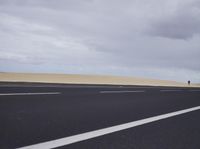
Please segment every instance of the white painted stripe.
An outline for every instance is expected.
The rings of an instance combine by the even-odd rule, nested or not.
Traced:
[[[61,86],[57,85],[59,86],[53,85],[55,86],[51,85],[42,85],[44,86],[40,85],[35,86],[37,85],[11,85],[13,86],[9,85],[0,85],[0,88],[5,87],[10,87],[11,88],[18,87],[25,88],[23,87],[37,88],[74,88],[81,87],[90,88],[97,87],[97,88],[100,86],[76,86],[78,85],[73,86],[67,85],[69,86]]]
[[[181,90],[159,90],[162,92],[179,92],[183,90]]]
[[[125,91],[122,90],[120,91],[100,91],[100,93],[123,93],[136,92],[146,92],[144,90],[140,90],[130,91],[123,90]]]
[[[126,86],[112,85],[114,86],[107,84],[109,85],[102,86],[104,85],[98,84],[100,85],[79,85],[73,84],[75,85],[0,85],[0,89],[2,87],[12,87],[10,88],[17,87],[24,87],[39,88],[47,88],[45,87],[52,88],[74,88],[78,87],[93,88],[93,87],[100,88],[123,88],[132,89],[136,89],[145,88],[143,89],[150,88],[159,88],[155,86],[156,87],[152,86],[143,86],[131,87],[124,85]]]
[[[188,90],[191,92],[196,92],[200,91],[200,90]]]
[[[200,109],[200,106],[196,106],[198,107],[195,107],[178,111],[165,114],[152,117],[127,123],[119,125],[106,128],[93,131],[80,134],[63,138],[45,142],[20,148],[21,149],[45,149],[54,148],[62,146],[67,145],[85,140],[91,139],[97,137],[112,133],[130,128],[131,128],[145,124],[160,120],[175,116],[190,112],[195,111]]]
[[[41,93],[0,93],[0,96],[12,96],[25,95],[48,95],[61,94],[60,92],[43,92],[45,93],[39,92]]]

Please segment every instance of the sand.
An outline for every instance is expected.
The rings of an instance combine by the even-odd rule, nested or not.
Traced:
[[[30,73],[6,73],[1,72],[0,75],[0,81],[3,82],[31,82],[50,83],[55,83],[74,84],[99,84],[118,85],[140,85],[159,86],[173,86],[182,87],[186,86],[188,87],[187,83],[183,83],[174,81],[162,80],[151,79],[132,77],[127,77],[111,76],[91,75],[87,75],[67,74],[50,74]],[[190,87],[200,87],[200,85],[192,85],[191,83]]]

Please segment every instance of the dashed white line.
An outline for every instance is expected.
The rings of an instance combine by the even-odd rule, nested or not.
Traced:
[[[44,93],[41,92],[39,93],[0,93],[0,96],[14,96],[27,95],[50,95],[61,94],[61,92],[42,92]]]
[[[101,91],[99,92],[103,94],[104,93],[129,93],[133,92],[136,93],[141,92],[145,92],[145,90],[136,90],[132,91],[122,90],[118,91],[117,90],[113,91]]]
[[[169,113],[148,118],[131,122],[123,124],[110,127],[97,130],[80,134],[63,138],[45,142],[33,145],[23,147],[20,149],[45,149],[54,148],[67,145],[85,140],[91,139],[97,137],[112,133],[123,130],[131,128],[145,124],[157,121],[171,117],[172,117],[186,113],[198,110],[200,110],[200,106],[199,106],[191,108],[182,110]]]
[[[181,90],[159,90],[162,92],[179,92],[183,90]]]
[[[188,90],[191,92],[196,92],[200,91],[200,90]]]

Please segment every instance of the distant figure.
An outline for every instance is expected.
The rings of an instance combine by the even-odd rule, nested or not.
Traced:
[[[188,80],[188,85],[190,85],[190,80]]]

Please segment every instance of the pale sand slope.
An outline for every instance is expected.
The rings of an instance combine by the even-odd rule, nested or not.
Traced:
[[[52,83],[57,83],[76,84],[100,84],[119,85],[141,85],[160,86],[189,86],[185,83],[183,83],[172,81],[162,80],[148,79],[132,77],[126,77],[112,76],[108,76],[88,75],[82,75],[62,74],[53,74],[25,73],[0,73],[0,81],[7,82],[5,81],[12,82],[33,82]],[[200,87],[199,85],[190,85],[190,87]]]

